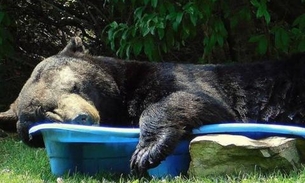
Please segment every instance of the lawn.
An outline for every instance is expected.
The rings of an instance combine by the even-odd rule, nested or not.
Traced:
[[[221,183],[234,182],[248,183],[259,182],[282,183],[301,183],[305,182],[305,168],[298,171],[294,171],[284,174],[276,171],[270,174],[264,174],[260,172],[255,172],[252,174],[241,174],[226,176],[226,175],[214,177],[196,178],[179,177],[162,179],[143,178],[139,179],[126,175],[122,176],[103,174],[99,174],[92,176],[78,174],[70,175],[72,176],[65,175],[59,178],[51,174],[51,172],[45,149],[39,148],[37,149],[28,147],[21,142],[15,134],[10,134],[10,137],[0,139],[0,183],[4,183],[8,182],[12,183],[27,182],[31,183],[54,182],[62,183],[71,182],[90,183],[113,182],[128,182],[130,183],[147,182],[155,183],[160,182],[171,182],[180,183],[184,182],[189,183],[199,182],[210,183],[214,182]]]

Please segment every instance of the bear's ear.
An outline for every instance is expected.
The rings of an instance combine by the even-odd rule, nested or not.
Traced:
[[[61,54],[65,55],[69,55],[77,53],[79,54],[80,53],[84,53],[86,52],[81,38],[79,37],[72,37],[68,43],[65,47],[60,53]]]

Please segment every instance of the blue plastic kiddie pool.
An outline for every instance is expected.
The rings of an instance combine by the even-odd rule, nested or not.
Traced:
[[[50,161],[51,170],[54,175],[60,176],[66,173],[70,173],[79,172],[91,175],[102,172],[112,173],[127,174],[131,172],[129,166],[131,156],[135,149],[139,139],[139,134],[140,130],[137,128],[113,128],[107,127],[87,126],[68,124],[59,124],[54,123],[50,124],[43,124],[32,127],[28,132],[32,135],[42,132],[48,156]],[[305,128],[291,126],[247,123],[228,123],[222,124],[205,125],[192,131],[194,136],[209,134],[222,134],[226,133],[243,135],[252,138],[257,139],[270,136],[296,136],[305,138]],[[172,154],[165,159],[160,165],[155,168],[148,170],[149,175],[155,177],[176,176],[182,173],[186,173],[188,169],[190,160],[189,151],[189,141],[182,141]]]

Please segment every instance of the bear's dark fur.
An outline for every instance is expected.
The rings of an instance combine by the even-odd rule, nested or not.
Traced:
[[[0,114],[0,120],[16,119],[18,132],[25,143],[35,145],[39,141],[28,138],[28,129],[39,121],[50,122],[57,121],[90,124],[100,122],[101,125],[116,126],[140,126],[140,141],[131,159],[131,169],[136,172],[142,174],[148,169],[156,166],[170,154],[176,146],[180,139],[190,133],[193,128],[206,124],[229,122],[241,122],[284,123],[298,125],[304,125],[305,79],[305,54],[300,54],[283,61],[273,61],[248,64],[220,65],[200,65],[165,63],[155,63],[132,61],[124,61],[107,57],[90,56],[83,53],[84,49],[77,38],[73,38],[64,50],[58,54],[42,61],[35,69],[16,100],[11,106],[10,110]]]

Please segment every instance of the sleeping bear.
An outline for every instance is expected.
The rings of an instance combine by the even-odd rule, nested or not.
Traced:
[[[142,176],[148,169],[156,166],[172,152],[180,140],[188,136],[192,129],[206,124],[230,122],[250,123],[274,123],[304,125],[305,113],[305,54],[299,54],[282,61],[273,61],[244,64],[214,65],[200,65],[169,63],[156,63],[133,61],[127,61],[101,56],[93,56],[86,54],[80,37],[74,37],[64,49],[56,55],[49,57],[38,64],[23,87],[17,99],[11,105],[9,110],[0,114],[0,121],[17,121],[17,131],[23,142],[31,146],[42,146],[43,142],[40,136],[29,137],[28,129],[37,124],[57,122],[90,125],[98,124],[103,126],[124,127],[139,126],[140,130],[139,142],[130,162],[131,170]]]

